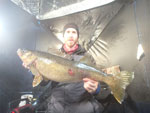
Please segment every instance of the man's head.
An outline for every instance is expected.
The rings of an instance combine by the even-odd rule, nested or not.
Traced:
[[[72,47],[76,44],[77,44],[79,36],[79,32],[78,27],[77,25],[73,23],[68,23],[70,24],[65,25],[63,31],[64,40],[66,45],[71,48]]]

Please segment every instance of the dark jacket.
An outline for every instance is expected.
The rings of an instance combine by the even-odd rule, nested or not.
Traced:
[[[53,82],[51,81],[52,88],[51,89],[51,94],[47,100],[48,104],[47,108],[47,112],[45,113],[101,113],[99,112],[103,111],[103,106],[97,101],[96,96],[89,93],[85,90],[83,86],[83,82],[73,83],[59,83]],[[85,51],[85,50],[81,48],[81,46],[79,46],[79,48],[71,55],[84,55]],[[64,52],[65,52],[62,47],[61,51]],[[72,60],[74,60],[73,58]]]

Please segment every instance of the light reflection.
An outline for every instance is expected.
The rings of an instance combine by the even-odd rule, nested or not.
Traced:
[[[140,59],[144,53],[144,50],[141,44],[138,45],[137,55],[137,59],[140,60]]]
[[[77,64],[76,66],[83,69],[91,70],[99,72],[100,71],[94,68],[81,63]]]

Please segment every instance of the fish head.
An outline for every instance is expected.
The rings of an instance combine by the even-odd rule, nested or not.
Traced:
[[[32,51],[19,49],[18,48],[17,53],[18,55],[24,64],[24,65],[29,66],[33,63],[34,63],[34,62],[37,58],[37,57]]]

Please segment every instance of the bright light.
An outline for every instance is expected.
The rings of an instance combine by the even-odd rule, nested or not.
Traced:
[[[137,55],[137,59],[140,60],[141,56],[145,53],[144,52],[143,48],[141,44],[138,45]]]
[[[0,23],[0,37],[3,36],[3,26],[1,22]]]
[[[55,34],[58,39],[62,42],[64,43],[63,33],[62,35],[62,33],[59,33]]]
[[[68,4],[67,6],[64,6],[60,8],[58,8],[55,10],[50,11],[46,13],[43,14],[45,15],[37,15],[36,18],[42,20],[47,19],[54,18],[67,15],[70,14],[71,14],[87,10],[102,6],[110,3],[116,0],[82,0],[81,2],[77,2],[72,4]],[[79,1],[81,0],[77,0]]]
[[[63,44],[58,44],[57,47],[57,49],[61,49],[62,45]]]
[[[1,20],[0,22],[0,35],[4,34],[4,26]]]
[[[2,24],[0,22],[0,34],[2,31]]]

